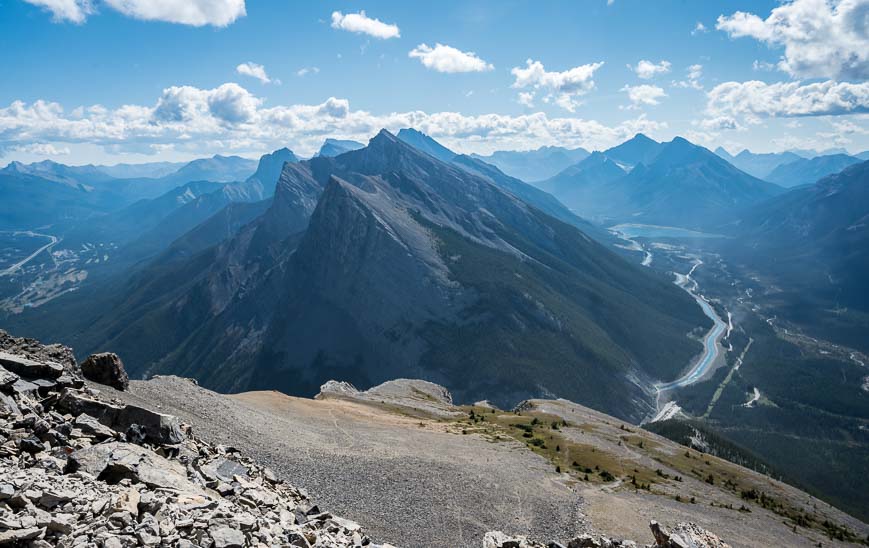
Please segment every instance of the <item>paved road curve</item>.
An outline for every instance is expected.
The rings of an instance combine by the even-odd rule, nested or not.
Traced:
[[[17,263],[0,272],[0,276],[8,276],[14,273],[27,263],[44,251],[49,249],[60,241],[57,237],[50,235],[37,233],[30,231],[15,231],[13,235],[26,235],[34,237],[41,237],[48,238],[50,241],[46,244],[38,249],[30,255]]]

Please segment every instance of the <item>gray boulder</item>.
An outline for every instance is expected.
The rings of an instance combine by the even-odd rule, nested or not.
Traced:
[[[96,419],[102,424],[109,427],[118,432],[125,433],[129,431],[132,426],[139,426],[135,430],[144,433],[144,441],[155,444],[172,445],[182,442],[186,437],[176,417],[151,411],[134,405],[129,405],[121,407],[109,404],[92,398],[80,391],[67,389],[61,396],[58,405],[60,409],[77,416],[85,414]]]
[[[152,488],[172,489],[181,492],[201,494],[203,490],[188,480],[185,467],[177,461],[170,461],[143,447],[123,442],[107,442],[77,450],[70,455],[67,465],[67,472],[84,472],[113,484],[125,478],[140,482]]]

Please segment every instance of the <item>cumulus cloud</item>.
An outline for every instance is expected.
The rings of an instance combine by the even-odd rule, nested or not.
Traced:
[[[613,125],[575,117],[549,117],[541,112],[517,116],[490,114],[469,116],[456,112],[434,112],[414,111],[377,114],[352,109],[347,99],[331,97],[318,104],[264,106],[264,102],[237,84],[227,83],[212,89],[201,89],[190,86],[175,86],[165,89],[153,105],[126,105],[113,109],[97,105],[66,110],[60,104],[39,100],[32,103],[17,101],[0,110],[0,149],[7,150],[17,146],[51,145],[60,150],[67,145],[84,143],[103,147],[109,153],[127,150],[145,151],[182,150],[192,153],[210,153],[221,150],[255,154],[288,145],[301,154],[314,154],[325,136],[365,141],[383,127],[393,131],[406,127],[415,127],[461,151],[487,153],[500,148],[528,149],[550,144],[604,148],[619,143],[638,132],[655,133],[667,125],[641,116]]]
[[[209,25],[219,27],[225,27],[242,17],[246,15],[245,0],[103,0],[107,5],[128,16],[138,19],[149,21],[161,21],[189,25],[199,27]]]
[[[669,61],[663,60],[656,64],[647,60],[640,60],[636,66],[626,65],[629,69],[636,73],[637,76],[642,79],[650,79],[659,74],[665,74],[670,72],[671,64]]]
[[[674,87],[695,89],[699,90],[703,89],[703,85],[699,82],[702,77],[703,66],[699,64],[695,64],[689,66],[686,72],[687,79],[673,82]]]
[[[102,0],[103,4],[127,16],[148,21],[159,21],[189,25],[198,27],[208,25],[224,28],[246,14],[245,0]],[[55,21],[67,21],[75,23],[83,23],[89,15],[94,13],[92,0],[24,0],[51,12]]]
[[[797,78],[823,78],[864,80],[869,78],[869,3],[865,0],[793,0],[773,9],[766,19],[752,13],[738,11],[728,16],[718,16],[716,28],[725,32],[733,38],[750,37],[774,47],[784,48],[784,53],[778,68]]]
[[[436,43],[434,48],[422,43],[409,52],[408,56],[412,58],[418,58],[425,67],[443,73],[480,72],[493,70],[494,66],[481,59],[473,52],[465,52],[447,45]]]
[[[252,121],[262,101],[236,83],[226,83],[214,89],[204,90],[190,86],[174,86],[164,90],[153,112],[154,119],[160,122],[202,124],[208,128],[215,123],[220,124],[237,125]]]
[[[70,151],[69,147],[58,147],[49,143],[32,143],[30,144],[16,145],[11,147],[10,151],[13,152],[45,157],[49,157],[69,155],[71,151]]]
[[[541,62],[528,59],[525,67],[514,67],[511,72],[515,79],[511,87],[519,89],[528,89],[539,90],[545,93],[544,102],[552,102],[571,112],[580,104],[577,98],[590,92],[596,86],[593,77],[595,72],[604,65],[604,61],[582,65],[563,71],[546,71],[544,66]]]
[[[66,21],[79,24],[84,22],[89,14],[94,13],[90,0],[24,0],[26,2],[39,7],[51,13],[54,21],[59,22]]]
[[[697,125],[708,131],[715,131],[715,132],[727,130],[739,130],[744,129],[737,121],[736,119],[730,116],[717,116],[719,117],[710,118],[699,121],[694,125]]]
[[[387,39],[400,37],[400,30],[398,26],[394,24],[387,24],[375,18],[369,18],[366,14],[364,10],[357,13],[348,13],[346,15],[339,11],[333,12],[331,16],[331,28],[364,34],[380,39]]]
[[[761,117],[795,117],[854,114],[869,112],[869,83],[865,82],[857,84],[829,81],[806,84],[799,82],[781,82],[770,84],[758,81],[728,82],[716,86],[707,93],[707,113],[712,117],[724,115],[743,117],[748,123],[757,123]]]
[[[869,115],[858,115],[853,118],[859,121],[859,124],[849,119],[835,120],[829,121],[838,134],[851,135],[869,135]]]
[[[697,22],[694,28],[691,32],[692,37],[693,36],[698,34],[702,34],[708,32],[708,30],[706,26],[701,22]]]
[[[644,84],[635,86],[625,85],[620,91],[627,93],[631,104],[625,108],[634,109],[639,108],[644,105],[654,106],[660,104],[660,99],[667,96],[664,90],[657,86]]]
[[[246,62],[238,65],[235,70],[239,74],[252,77],[257,79],[264,84],[275,83],[280,83],[280,80],[272,80],[268,75],[263,65],[250,62]]]
[[[534,93],[530,92],[520,92],[518,95],[517,100],[520,104],[529,108],[534,108]]]

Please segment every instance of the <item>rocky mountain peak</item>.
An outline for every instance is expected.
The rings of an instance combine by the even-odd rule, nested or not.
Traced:
[[[400,130],[397,137],[418,150],[447,163],[457,156],[456,153],[441,144],[429,136],[413,128],[405,128]]]

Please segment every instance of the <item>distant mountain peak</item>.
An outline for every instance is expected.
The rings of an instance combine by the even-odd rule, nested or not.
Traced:
[[[729,161],[734,158],[734,156],[722,146],[718,146],[713,152],[719,156]]]
[[[653,160],[661,150],[664,145],[656,141],[641,133],[637,133],[634,137],[621,144],[604,151],[606,155],[623,167],[630,169],[639,164],[643,163],[647,164]]]
[[[373,143],[379,140],[386,140],[390,142],[398,142],[398,138],[393,134],[386,129],[382,128],[373,138],[370,139],[369,143]]]
[[[326,138],[319,150],[316,156],[327,157],[334,157],[344,153],[363,148],[365,145],[356,141],[330,138]]]
[[[428,135],[414,128],[403,128],[398,131],[398,136],[407,135],[415,135],[424,137],[428,137]],[[381,130],[384,131],[386,130]]]
[[[255,172],[248,180],[257,179],[269,193],[280,176],[283,166],[285,162],[297,162],[299,158],[289,149],[284,147],[264,155],[260,159]]]
[[[404,128],[399,131],[397,138],[416,149],[445,162],[449,162],[458,155],[431,137],[413,128]]]

